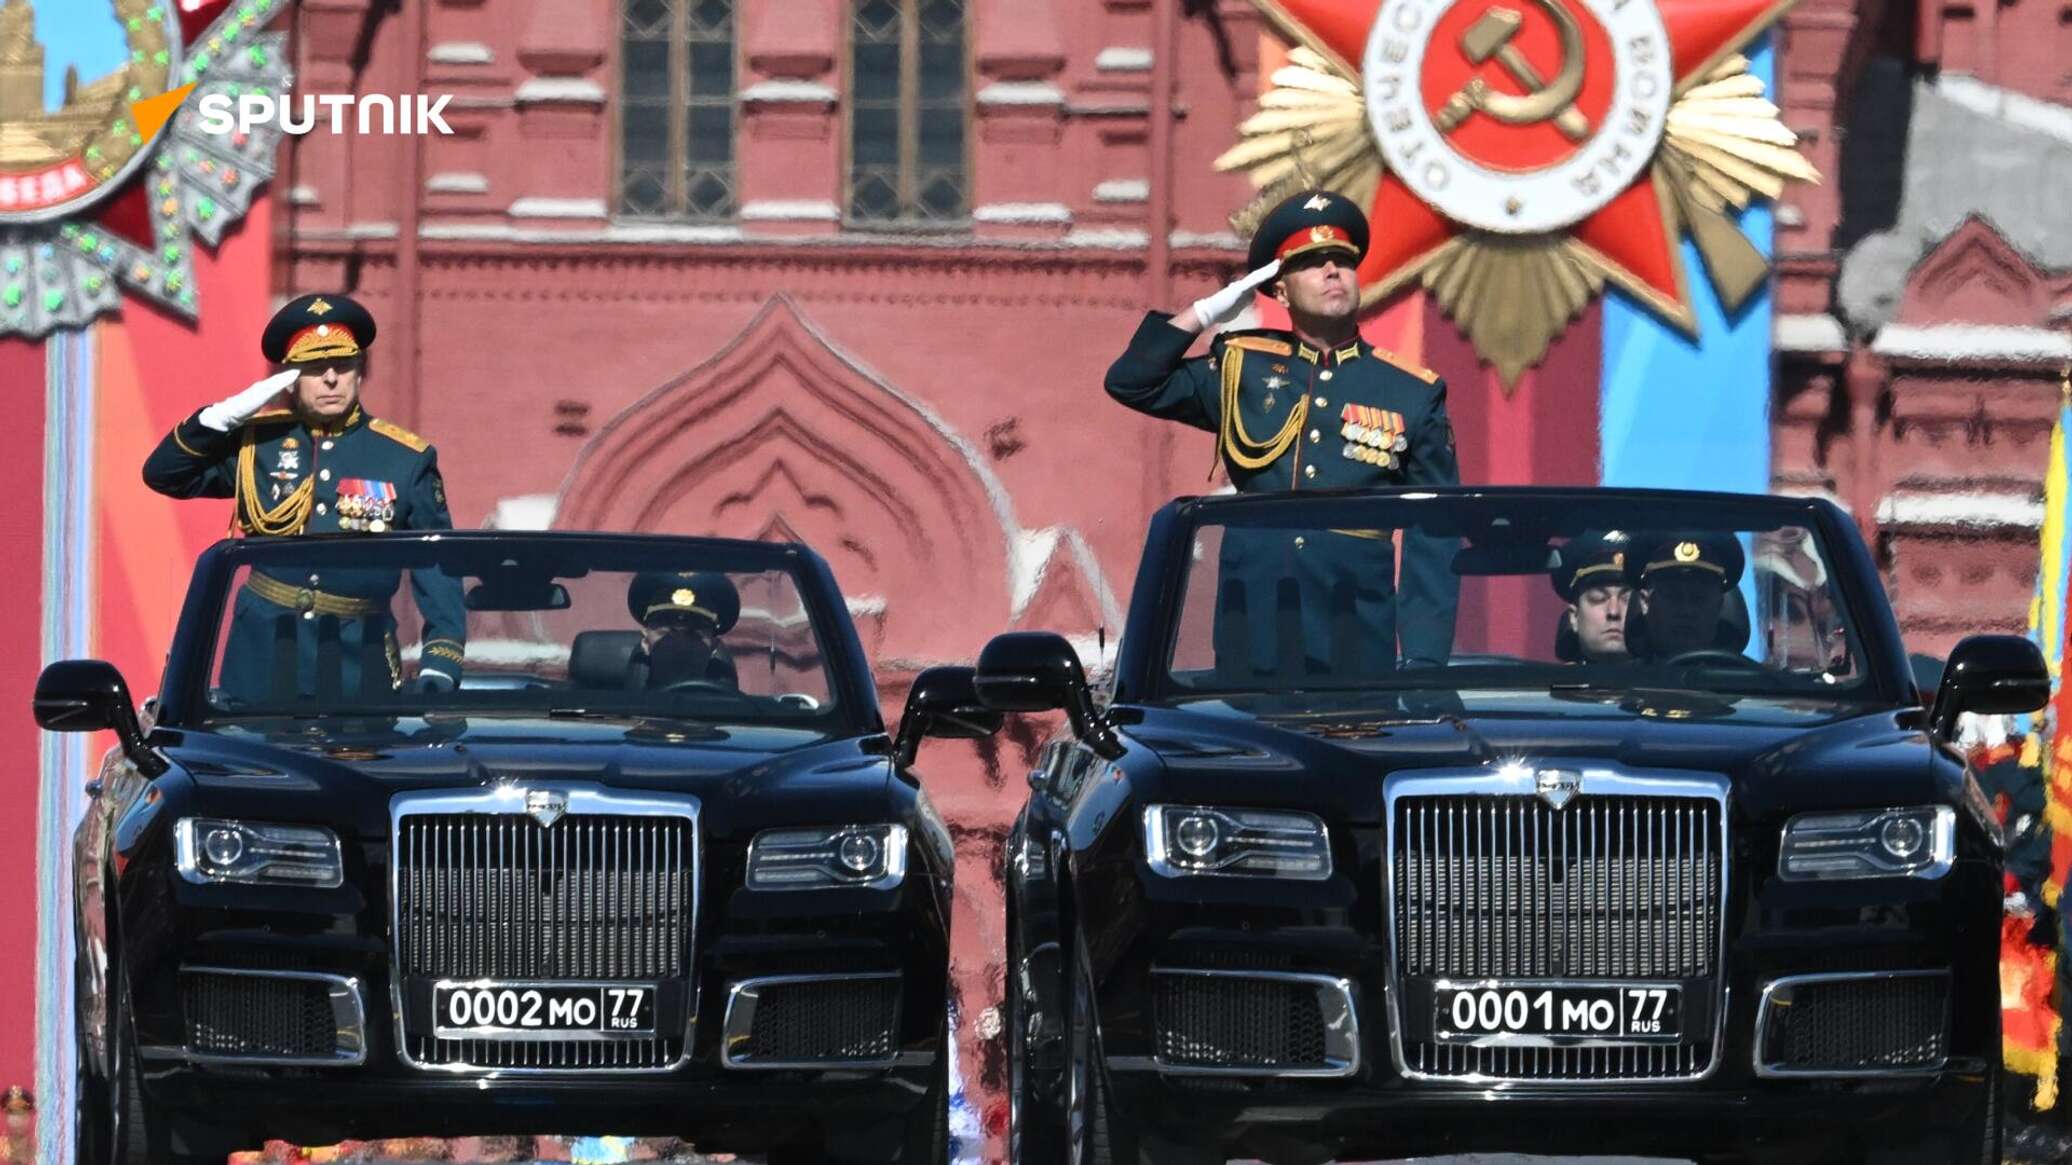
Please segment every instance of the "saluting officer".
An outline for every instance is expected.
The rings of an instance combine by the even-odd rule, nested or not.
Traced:
[[[1570,663],[1612,663],[1630,660],[1625,635],[1626,612],[1631,599],[1631,586],[1626,574],[1626,550],[1629,539],[1623,532],[1615,531],[1590,531],[1569,540],[1556,550],[1550,577],[1555,590],[1568,605],[1556,638],[1556,657]]]
[[[192,415],[164,438],[144,463],[143,478],[151,489],[174,498],[234,498],[233,532],[241,535],[282,536],[452,529],[434,447],[405,428],[368,416],[360,404],[367,350],[376,336],[375,322],[362,306],[340,293],[298,297],[281,308],[262,333],[261,353],[283,369]],[[254,569],[238,595],[219,683],[232,699],[261,703],[397,689],[403,680],[390,601],[401,581],[398,570],[357,568],[285,577]],[[451,690],[462,673],[466,620],[459,580],[431,571],[412,571],[412,586],[424,625],[417,689]]]
[[[1459,475],[1442,379],[1366,343],[1357,333],[1360,298],[1356,269],[1369,244],[1369,225],[1356,204],[1334,193],[1308,190],[1279,203],[1263,220],[1250,245],[1249,274],[1177,315],[1151,311],[1106,376],[1106,391],[1127,407],[1216,433],[1218,458],[1239,492],[1458,484]],[[1286,677],[1292,668],[1313,675],[1370,676],[1396,667],[1398,638],[1404,667],[1443,665],[1450,656],[1458,591],[1450,560],[1455,542],[1406,531],[1400,594],[1389,531],[1363,530],[1270,531],[1230,529],[1223,534],[1216,642],[1219,668]],[[1293,331],[1260,329],[1219,333],[1206,357],[1185,357],[1197,334],[1233,316],[1262,284],[1289,310]],[[1294,579],[1301,642],[1291,643],[1278,631],[1282,580]]]

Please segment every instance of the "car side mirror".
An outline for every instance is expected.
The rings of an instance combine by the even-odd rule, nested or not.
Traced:
[[[2004,635],[1978,635],[1961,640],[1947,662],[1930,713],[1931,730],[1939,739],[1953,740],[1959,716],[1965,712],[1990,715],[2032,712],[2044,706],[2049,701],[2050,683],[2046,665],[2038,646],[2024,637]]]
[[[985,739],[1000,730],[1005,716],[981,702],[976,691],[973,667],[937,666],[926,669],[917,675],[908,695],[892,750],[896,764],[903,768],[914,763],[922,738],[949,739]]]
[[[980,653],[975,676],[976,693],[987,707],[1003,712],[1040,712],[1062,709],[1067,713],[1076,735],[1106,759],[1116,759],[1124,753],[1113,727],[1094,705],[1091,689],[1076,651],[1062,636],[1049,632],[1013,632],[993,637]]]
[[[33,711],[37,724],[48,731],[75,732],[114,731],[125,753],[146,777],[154,777],[167,770],[167,762],[148,746],[130,692],[118,668],[103,660],[67,660],[51,663],[40,673],[33,696]]]

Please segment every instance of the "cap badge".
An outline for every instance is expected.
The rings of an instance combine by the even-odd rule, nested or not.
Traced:
[[[1673,554],[1676,561],[1680,563],[1693,563],[1699,561],[1701,554],[1699,546],[1694,542],[1685,541],[1678,544],[1675,548]]]
[[[696,594],[691,588],[678,588],[671,593],[671,605],[682,607],[695,606]]]
[[[1310,236],[1311,241],[1318,243],[1332,241],[1336,233],[1332,227],[1322,225],[1311,227]]]
[[[310,315],[321,316],[332,310],[332,305],[320,297],[312,301],[306,309]]]
[[[1623,551],[1613,553],[1612,561],[1612,565],[1615,570],[1623,570],[1625,558]]]
[[[315,329],[315,334],[321,337],[330,335],[328,325],[320,324]]]
[[[1329,208],[1330,202],[1324,194],[1319,193],[1308,199],[1303,205],[1304,210],[1323,210]]]

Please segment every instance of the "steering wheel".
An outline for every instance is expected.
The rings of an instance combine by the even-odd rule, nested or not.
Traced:
[[[716,681],[701,679],[684,679],[669,684],[658,690],[669,693],[690,692],[710,693],[727,697],[753,708],[762,707],[755,698],[737,689]]]
[[[1682,653],[1663,661],[1666,666],[1683,666],[1712,664],[1761,670],[1764,664],[1740,653],[1721,649],[1699,649]]]

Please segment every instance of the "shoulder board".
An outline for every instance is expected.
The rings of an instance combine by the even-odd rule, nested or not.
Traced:
[[[1224,346],[1275,356],[1285,357],[1293,354],[1293,345],[1288,342],[1258,335],[1245,335],[1241,334],[1223,340]]]
[[[1438,374],[1432,370],[1409,362],[1384,349],[1372,348],[1373,354],[1387,363],[1429,384],[1436,383],[1439,379]]]
[[[296,419],[296,415],[291,409],[281,408],[274,408],[261,411],[247,418],[244,424],[252,425],[292,421]]]
[[[418,435],[391,422],[381,419],[373,419],[368,422],[369,429],[401,444],[416,452],[422,453],[430,447],[430,443]]]

